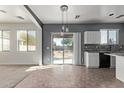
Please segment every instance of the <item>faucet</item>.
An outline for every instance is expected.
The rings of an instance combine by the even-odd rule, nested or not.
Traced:
[[[113,52],[111,51],[112,49],[112,45],[110,45],[110,52]]]
[[[99,50],[99,46],[96,46],[97,52]]]
[[[121,44],[119,47],[119,50],[120,52],[123,47]]]

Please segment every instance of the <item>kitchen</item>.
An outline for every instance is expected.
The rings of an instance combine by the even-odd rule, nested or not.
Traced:
[[[116,78],[124,82],[123,67],[124,67],[123,60],[124,62],[123,54],[124,46],[119,44],[119,29],[100,29],[100,31],[85,31],[84,34],[84,46],[85,44],[84,51],[85,51],[84,54],[84,63],[87,68],[113,68],[117,70],[115,70],[116,72]]]

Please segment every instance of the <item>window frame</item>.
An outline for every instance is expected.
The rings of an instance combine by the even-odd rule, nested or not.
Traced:
[[[100,32],[105,31],[103,30],[107,31],[107,42],[108,43],[104,44],[99,43],[102,45],[118,45],[119,43],[119,29],[100,29]],[[116,31],[116,44],[111,44],[109,41],[109,32],[113,30]]]
[[[11,44],[10,35],[11,31],[9,30],[0,30],[1,32],[1,38],[0,36],[1,40],[1,51],[0,52],[10,52],[11,48],[10,44],[11,46],[10,42]],[[4,47],[3,45],[3,41],[4,37],[3,36],[3,32],[4,32],[7,31],[9,32],[9,38],[4,38],[8,40],[9,40],[9,50],[4,50],[3,46]]]
[[[18,32],[21,31],[26,31],[27,40],[26,38],[27,43],[26,46],[27,44],[26,49],[27,47],[26,51],[20,51],[20,50],[18,42],[18,37],[17,40],[17,51],[20,52],[36,52],[37,50],[37,44],[36,41],[37,41],[36,37],[37,39],[36,34],[36,30],[17,30],[16,33],[17,31],[16,35],[18,35]],[[31,31],[34,31],[35,33],[35,48],[36,46],[35,50],[29,50],[28,46],[30,45],[28,45],[29,41],[28,43],[29,39],[28,41],[29,33],[27,33]]]

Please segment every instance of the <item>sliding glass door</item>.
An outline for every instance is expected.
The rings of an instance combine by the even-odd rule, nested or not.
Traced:
[[[52,39],[52,60],[54,64],[63,64],[63,43],[62,45],[63,38],[58,34],[53,34]],[[58,37],[58,35],[59,35],[59,36]]]
[[[62,35],[59,33],[53,33],[52,36],[52,47],[51,45],[52,49],[51,54],[52,55],[51,58],[52,56],[51,60],[52,58],[52,63],[55,64],[72,64],[73,62],[73,34],[71,33],[65,33]]]
[[[73,37],[72,39],[73,35],[74,34],[70,34],[70,35],[65,36],[63,40],[64,48],[64,58],[63,56],[64,60],[63,58],[65,64],[72,64],[73,60]]]

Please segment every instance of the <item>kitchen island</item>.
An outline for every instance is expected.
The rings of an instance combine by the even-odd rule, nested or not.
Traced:
[[[116,69],[115,67],[116,71],[116,78],[123,82],[124,82],[124,53],[115,53],[107,54],[106,52],[106,55],[115,56],[116,58]]]

